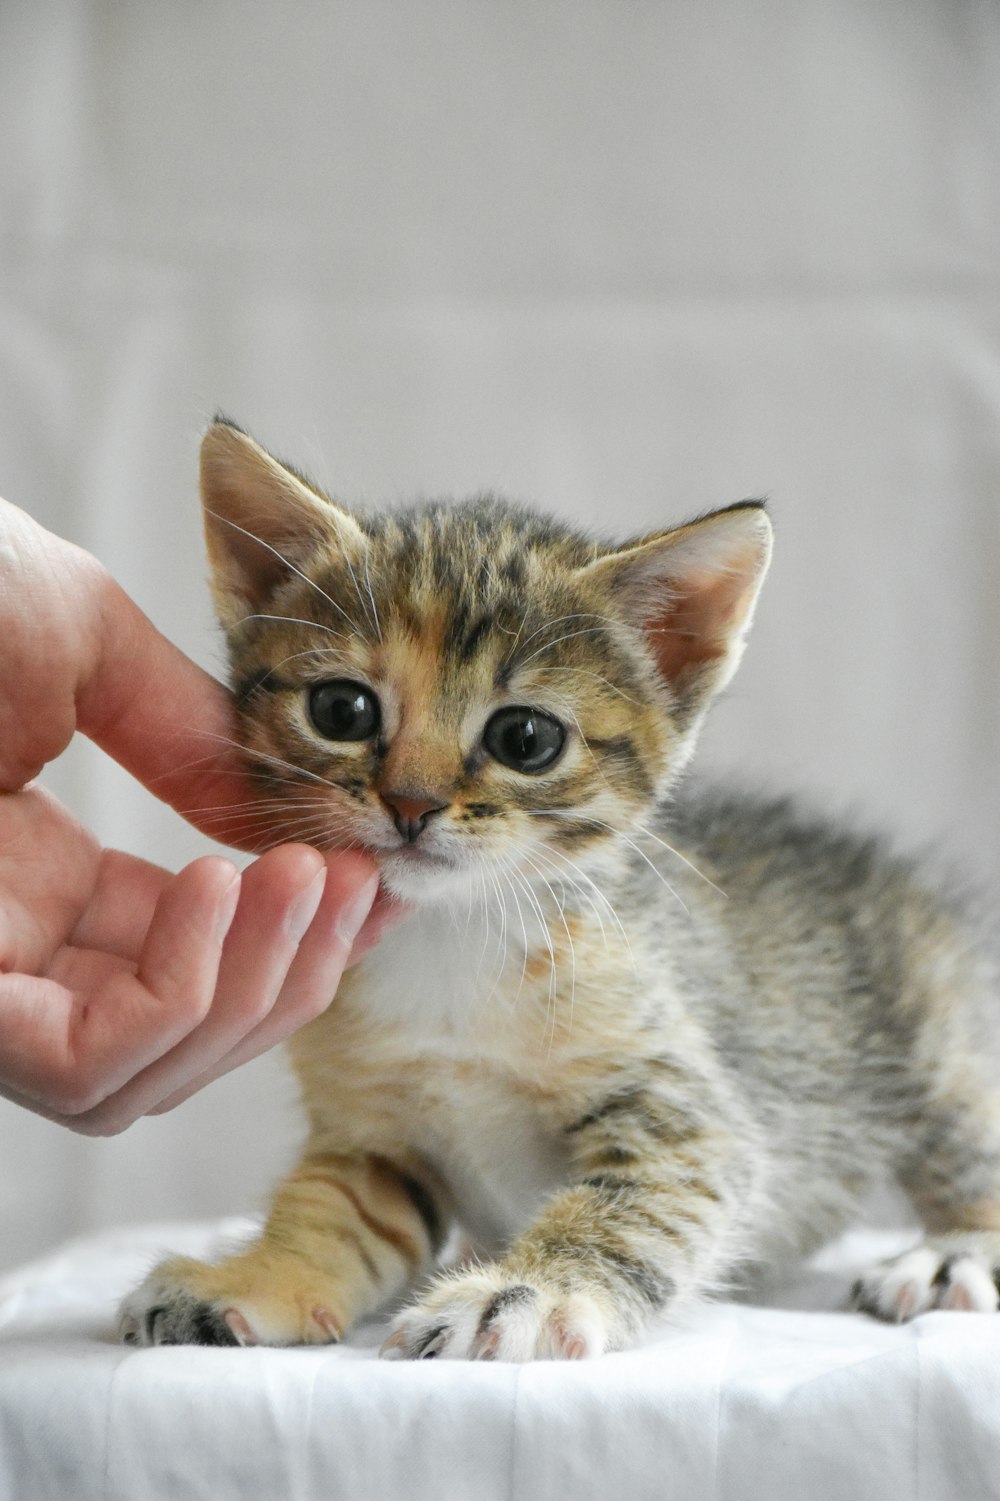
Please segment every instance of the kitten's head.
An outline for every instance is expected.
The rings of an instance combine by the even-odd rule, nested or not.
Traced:
[[[215,601],[228,641],[242,736],[254,775],[280,815],[274,830],[322,846],[362,846],[376,855],[387,887],[408,901],[451,899],[503,879],[532,884],[567,876],[639,822],[686,762],[708,702],[735,670],[770,553],[770,525],[760,503],[744,503],[671,531],[613,547],[524,509],[490,497],[361,517],[332,502],[234,426],[217,420],[203,441],[201,475]]]

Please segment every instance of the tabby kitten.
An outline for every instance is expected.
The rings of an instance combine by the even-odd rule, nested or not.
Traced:
[[[748,501],[674,530],[611,547],[495,498],[360,517],[333,503],[232,425],[218,420],[202,444],[202,484],[215,599],[229,642],[242,737],[262,795],[287,801],[287,833],[323,846],[360,845],[377,856],[387,888],[412,905],[409,915],[346,976],[330,1008],[291,1044],[311,1129],[300,1163],[278,1190],[259,1240],[215,1265],[179,1258],[160,1264],[123,1306],[122,1336],[133,1343],[324,1343],[416,1284],[382,1353],[512,1360],[595,1355],[633,1341],[652,1318],[814,1247],[851,1217],[871,1180],[891,1169],[911,1195],[933,1239],[862,1278],[855,1299],[869,1313],[900,1320],[930,1307],[996,1309],[1000,1252],[1000,1100],[994,1088],[997,977],[954,903],[928,890],[918,870],[834,829],[797,819],[785,805],[689,796],[667,803],[710,701],[736,669],[769,557],[772,530],[762,505]],[[450,1271],[432,1271],[443,1239],[456,1221],[473,1238],[478,1258]]]

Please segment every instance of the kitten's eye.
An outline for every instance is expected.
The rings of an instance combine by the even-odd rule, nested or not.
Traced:
[[[535,774],[547,768],[557,759],[565,743],[566,734],[562,725],[554,718],[537,710],[524,706],[513,706],[498,710],[487,723],[483,737],[483,743],[492,756],[502,764],[522,773]]]
[[[313,685],[308,692],[308,710],[313,726],[325,738],[337,741],[358,741],[371,738],[378,732],[380,725],[380,712],[378,700],[370,690],[357,683],[345,680],[333,680]]]

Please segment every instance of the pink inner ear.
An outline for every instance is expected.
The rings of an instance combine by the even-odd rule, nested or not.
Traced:
[[[672,582],[670,595],[658,602],[647,618],[645,627],[648,640],[662,674],[670,683],[684,678],[689,670],[726,656],[732,639],[742,625],[755,594],[755,580],[750,552],[745,562],[736,559],[731,569],[686,576],[682,581]]]

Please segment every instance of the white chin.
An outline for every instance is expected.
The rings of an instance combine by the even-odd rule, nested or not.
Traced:
[[[450,903],[468,898],[471,888],[472,872],[431,858],[399,853],[384,853],[379,856],[383,884],[394,897],[411,904]]]

